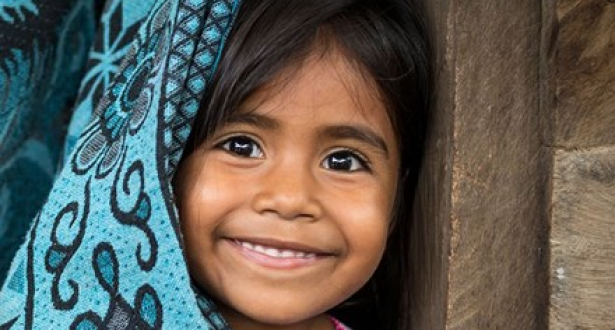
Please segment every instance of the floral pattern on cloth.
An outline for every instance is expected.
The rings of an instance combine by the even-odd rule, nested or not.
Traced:
[[[0,286],[5,279],[11,260],[22,243],[33,218],[41,207],[50,190],[59,166],[66,125],[71,115],[73,101],[76,96],[94,33],[95,6],[93,1],[78,1],[60,0],[51,2],[39,0],[2,0],[0,6]]]
[[[0,286],[3,282],[11,261],[18,247],[22,244],[32,220],[47,196],[58,171],[90,118],[95,105],[114,78],[121,61],[129,49],[140,24],[150,11],[155,0],[144,0],[137,2],[126,0],[101,0],[87,1],[61,0],[50,2],[39,0],[13,0],[0,3],[0,86],[5,86],[3,92],[5,96],[0,99],[0,142],[0,233]]]
[[[193,289],[184,258],[170,181],[189,133],[192,121],[214,71],[239,4],[239,0],[155,0],[139,2],[108,0],[102,15],[102,30],[108,15],[118,15],[131,6],[149,6],[143,16],[119,16],[128,27],[138,23],[138,28],[130,28],[116,45],[108,39],[96,42],[92,52],[108,59],[98,61],[93,54],[88,65],[83,64],[87,56],[77,56],[84,61],[74,64],[84,73],[79,96],[66,92],[76,99],[77,108],[65,148],[65,164],[55,180],[45,203],[33,221],[24,243],[17,252],[0,293],[0,329],[58,328],[63,329],[230,329],[211,301]],[[33,0],[14,0],[0,6],[0,18],[23,19],[47,6],[48,2]],[[60,0],[52,3],[82,6],[85,13],[82,21],[75,23],[74,31],[86,30],[91,41],[93,29],[86,29],[96,10],[94,1]],[[57,80],[54,88],[77,90],[80,75],[75,72],[75,83],[69,85],[67,80]],[[33,82],[49,78],[40,74],[26,78]],[[103,62],[116,68],[110,71],[96,66]],[[55,160],[60,156],[61,144],[55,143]],[[11,118],[15,110],[2,112],[2,118]],[[16,63],[6,70],[26,69]],[[45,48],[45,44],[33,42],[33,46]],[[22,98],[28,101],[35,94],[28,94]],[[11,125],[2,127],[29,129]]]

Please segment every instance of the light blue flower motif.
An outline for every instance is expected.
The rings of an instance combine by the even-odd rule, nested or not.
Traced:
[[[2,3],[0,3],[0,19],[1,19],[10,23],[14,23],[14,16],[10,15],[7,9],[12,9],[16,14],[21,21],[25,21],[24,9],[35,14],[38,14],[38,9],[34,3],[30,0],[2,0]]]
[[[103,178],[114,168],[125,152],[125,142],[127,134],[134,135],[141,126],[147,115],[152,96],[153,85],[149,80],[155,73],[153,59],[160,36],[155,35],[150,38],[148,43],[139,47],[132,61],[126,64],[110,88],[107,96],[101,103],[100,113],[85,129],[77,146],[72,162],[73,171],[78,174],[83,174],[96,165],[96,178]]]

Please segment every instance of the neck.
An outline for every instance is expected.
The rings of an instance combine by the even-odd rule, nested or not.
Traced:
[[[321,314],[306,320],[290,324],[280,324],[264,323],[248,317],[233,310],[221,306],[220,310],[233,330],[333,330],[334,326],[329,316],[325,314]]]

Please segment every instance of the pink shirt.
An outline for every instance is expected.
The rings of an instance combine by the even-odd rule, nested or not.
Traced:
[[[331,316],[331,320],[334,326],[334,329],[337,330],[352,330],[343,324],[338,320],[332,317]]]

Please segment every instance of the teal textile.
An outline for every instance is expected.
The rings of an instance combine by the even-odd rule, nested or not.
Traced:
[[[22,34],[10,47],[0,48],[0,91],[10,90],[0,96],[0,132],[2,136],[0,182],[1,235],[13,234],[9,224],[24,219],[5,210],[21,203],[10,178],[43,168],[48,187],[54,179],[56,163],[66,160],[40,212],[35,216],[23,244],[17,252],[0,293],[0,329],[179,329],[228,329],[228,325],[216,312],[213,303],[193,289],[184,259],[170,181],[190,131],[191,123],[215,68],[240,0],[107,0],[103,8],[95,1],[4,0],[0,6],[0,20],[17,35],[17,29],[30,29],[33,21],[47,10],[55,11],[55,22],[49,23],[49,17],[39,19],[53,25],[44,29],[48,39]],[[60,136],[51,141],[44,134],[62,135],[73,107],[75,112],[64,141]],[[21,158],[14,156],[25,145],[24,141],[38,142],[38,148],[25,149]],[[4,167],[11,167],[17,174],[6,174]],[[95,26],[96,16],[101,9],[100,23]],[[36,134],[29,125],[41,125]],[[30,161],[32,168],[22,165],[19,161]],[[2,38],[12,38],[1,28]],[[39,150],[51,150],[48,158]],[[51,66],[44,61],[62,61]],[[21,205],[33,210],[34,205]]]
[[[61,0],[42,6],[32,1],[0,0],[0,285],[5,277],[10,263],[17,249],[23,242],[31,221],[39,210],[48,194],[57,171],[65,133],[65,128],[71,113],[72,100],[76,97],[84,67],[95,30],[95,17],[94,2]]]

